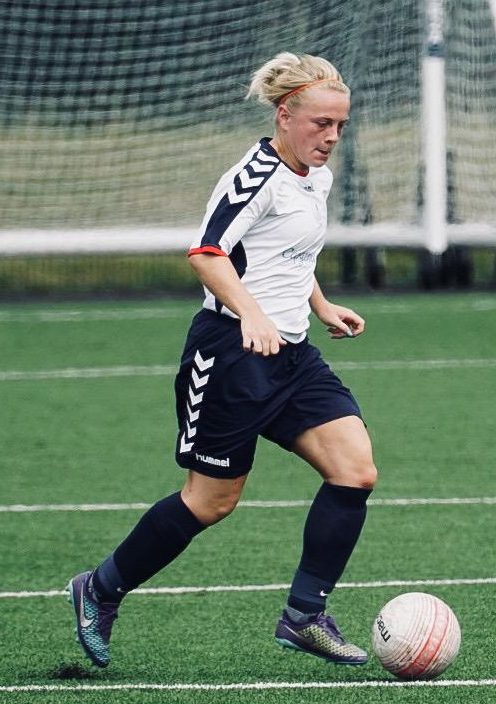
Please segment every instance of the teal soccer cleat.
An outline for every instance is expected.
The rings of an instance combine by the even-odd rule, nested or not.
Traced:
[[[67,587],[76,616],[77,637],[86,654],[95,665],[102,668],[108,666],[110,659],[109,644],[112,627],[117,615],[118,605],[110,603],[99,603],[95,598],[91,584],[92,572],[85,572],[72,578]]]

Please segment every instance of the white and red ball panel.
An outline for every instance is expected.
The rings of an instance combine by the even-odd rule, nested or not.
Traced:
[[[461,636],[459,625],[455,615],[448,605],[440,599],[432,595],[420,592],[411,592],[396,597],[385,605],[374,622],[372,636],[374,652],[385,669],[402,679],[431,679],[442,673],[456,658],[460,646]]]

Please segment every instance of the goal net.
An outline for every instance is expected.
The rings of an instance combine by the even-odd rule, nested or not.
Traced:
[[[101,0],[6,0],[0,4],[0,137],[2,156],[0,163],[0,254],[94,251],[150,251],[185,248],[202,217],[205,202],[220,173],[236,161],[253,142],[273,131],[271,112],[243,99],[252,71],[280,50],[324,55],[337,65],[353,91],[352,121],[332,162],[337,184],[330,202],[329,242],[339,244],[421,244],[422,171],[421,64],[425,49],[425,12],[418,0],[350,0],[295,2],[284,0]],[[496,241],[496,42],[493,0],[448,0],[445,4],[444,38],[447,118],[448,210],[452,240]]]

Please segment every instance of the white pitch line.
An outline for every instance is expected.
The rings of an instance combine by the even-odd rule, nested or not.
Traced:
[[[21,692],[86,692],[117,691],[234,691],[294,690],[323,689],[378,689],[387,688],[400,689],[425,688],[492,687],[496,686],[496,679],[482,679],[478,680],[419,680],[409,681],[387,680],[351,681],[339,682],[333,681],[315,682],[282,682],[222,683],[217,684],[209,683],[138,683],[104,684],[50,685],[14,685],[0,686],[0,692],[16,693]]]
[[[93,512],[139,510],[148,510],[152,504],[140,502],[129,503],[103,503],[73,504],[69,503],[53,504],[14,504],[0,505],[0,513],[25,513],[48,512]],[[368,500],[368,507],[395,507],[436,505],[496,505],[496,497],[454,497],[450,498],[434,497],[414,498],[373,498]],[[292,508],[307,507],[311,505],[312,500],[248,500],[239,502],[238,508]]]
[[[136,503],[112,503],[90,504],[22,504],[0,505],[0,513],[24,513],[47,512],[88,512],[111,511],[140,510],[146,510],[152,506],[148,503],[134,502]]]
[[[123,365],[110,367],[68,368],[45,370],[8,370],[0,371],[0,382],[17,381],[34,381],[60,379],[93,379],[123,377],[171,376],[176,374],[178,370],[177,366],[169,365]],[[477,369],[496,368],[496,358],[461,358],[463,359],[387,360],[375,360],[358,362],[348,361],[341,361],[329,364],[335,369],[345,371],[374,371],[416,370],[427,371],[445,369]]]
[[[410,360],[393,360],[371,361],[356,362],[350,361],[341,361],[334,364],[335,368],[349,371],[372,370],[383,370],[387,371],[400,370],[421,370],[425,371],[441,369],[478,368],[491,368],[496,367],[496,358],[464,358],[460,359],[442,359]]]
[[[0,371],[0,381],[32,381],[56,379],[89,379],[121,377],[158,376],[170,376],[176,374],[178,370],[177,366],[167,365],[151,365],[147,366],[133,365],[121,365],[123,366],[103,367],[77,368],[68,368],[49,370],[17,371]]]
[[[164,308],[156,307],[110,308],[99,308],[91,310],[77,310],[73,309],[59,310],[47,309],[22,311],[0,310],[0,323],[62,323],[122,320],[146,320],[176,318],[192,314],[199,307],[192,303],[190,308],[186,307],[168,307]],[[458,299],[454,300],[446,300],[442,298],[438,301],[430,302],[427,308],[427,312],[490,312],[496,310],[496,297],[482,297],[471,300]],[[397,301],[379,302],[375,301],[371,305],[364,303],[362,307],[369,314],[408,314],[421,312],[420,303],[405,301]],[[490,1],[496,4],[496,0]]]
[[[10,311],[0,310],[0,323],[70,323],[102,321],[118,321],[157,320],[175,318],[180,318],[193,312],[194,306],[190,309],[182,308],[142,308],[120,309],[70,310],[55,310],[23,311],[14,313]]]
[[[152,587],[138,588],[129,594],[133,595],[174,595],[214,593],[243,593],[285,591],[290,588],[291,584],[274,584],[220,585],[166,587]],[[496,577],[488,577],[487,578],[431,579],[374,581],[362,582],[341,582],[336,585],[336,589],[376,589],[394,587],[416,587],[477,586],[496,584]],[[53,590],[11,591],[0,591],[0,598],[12,599],[41,597],[45,598],[67,596],[66,590]]]
[[[488,505],[492,505],[496,504],[496,497],[459,497],[445,498],[430,497],[426,498],[400,498],[368,499],[368,506],[402,506],[425,505],[476,505],[481,504]]]

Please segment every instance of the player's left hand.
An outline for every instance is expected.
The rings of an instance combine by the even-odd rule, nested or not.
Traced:
[[[319,310],[319,319],[324,323],[334,339],[349,338],[354,338],[364,332],[365,328],[365,323],[364,319],[352,310],[338,305],[334,304],[328,302],[324,310]]]

